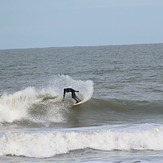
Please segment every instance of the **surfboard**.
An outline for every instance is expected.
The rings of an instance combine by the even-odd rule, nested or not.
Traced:
[[[83,103],[83,101],[79,101],[81,102],[75,103],[74,102],[73,106],[79,105]]]

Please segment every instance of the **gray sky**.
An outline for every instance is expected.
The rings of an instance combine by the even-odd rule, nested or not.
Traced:
[[[21,48],[46,47],[83,46],[107,45],[126,44],[155,43],[163,43],[163,0],[0,0],[0,49]]]

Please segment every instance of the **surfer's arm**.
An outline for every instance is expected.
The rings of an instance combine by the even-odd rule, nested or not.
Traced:
[[[63,101],[64,100],[66,92],[66,89],[64,89],[63,97]]]
[[[64,101],[65,97],[65,95],[64,93],[62,101]]]
[[[65,92],[63,95],[63,98],[65,98]]]

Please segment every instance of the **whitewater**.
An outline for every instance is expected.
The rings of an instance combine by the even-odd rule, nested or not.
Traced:
[[[30,130],[22,132],[18,131],[12,131],[5,133],[1,132],[0,142],[1,144],[1,148],[0,155],[11,155],[22,156],[43,158],[46,157],[52,157],[58,154],[63,154],[75,150],[90,148],[92,149],[108,151],[115,150],[123,150],[127,151],[134,150],[163,150],[163,125],[149,124],[143,125],[134,125],[128,126],[118,125],[97,127],[66,129],[56,129],[58,130],[45,129],[44,131]]]
[[[55,48],[29,49],[0,50],[0,162],[7,162],[89,162],[162,162],[163,158],[163,107],[163,103],[162,99],[163,95],[162,79],[163,63],[163,44],[149,44],[151,45],[110,46]],[[81,105],[74,106],[75,100],[71,99],[71,94],[67,94],[63,102],[63,88],[72,88],[80,92],[75,94],[84,101]]]

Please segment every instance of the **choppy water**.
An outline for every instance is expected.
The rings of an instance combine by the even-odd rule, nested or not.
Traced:
[[[0,149],[0,160],[3,162],[10,162],[14,161],[19,162],[96,162],[161,162],[163,159],[162,155],[163,145],[163,76],[163,44],[152,44],[148,45],[112,46],[88,47],[54,48],[10,50],[1,50],[0,53]],[[80,91],[78,96],[82,95],[85,101],[82,105],[73,106],[74,101],[67,94],[66,99],[63,103],[62,100],[64,87],[71,87]]]

